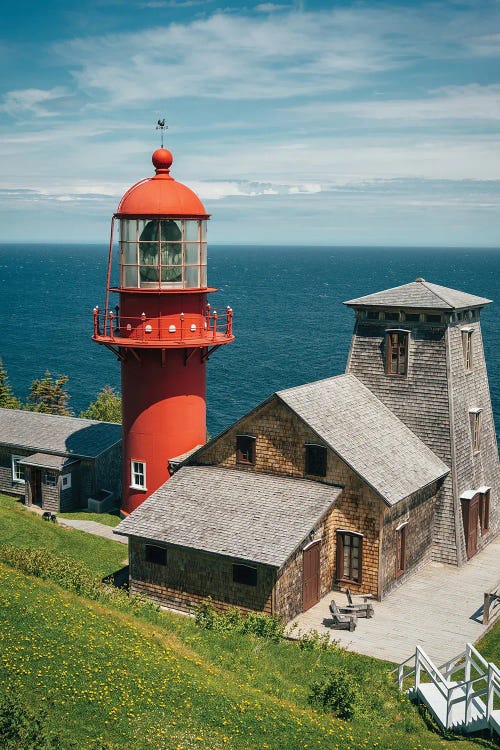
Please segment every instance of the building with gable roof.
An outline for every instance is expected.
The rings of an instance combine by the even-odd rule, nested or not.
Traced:
[[[499,463],[479,324],[480,310],[490,300],[419,281],[345,303],[356,310],[356,320],[346,374],[275,393],[206,445],[170,463],[175,475],[114,530],[129,537],[131,590],[148,595],[169,606],[188,611],[209,595],[220,610],[231,606],[277,614],[288,620],[312,606],[332,588],[343,586],[381,598],[434,558],[461,565],[498,533]]]
[[[35,504],[47,511],[68,511],[82,508],[96,511],[105,510],[116,506],[121,494],[121,425],[79,418],[27,411],[0,408],[0,490],[22,498],[29,505]]]

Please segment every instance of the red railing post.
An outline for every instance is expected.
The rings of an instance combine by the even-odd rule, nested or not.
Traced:
[[[182,342],[183,338],[183,330],[184,318],[184,314],[185,313],[181,312],[180,317],[180,339]]]
[[[110,337],[113,341],[114,339],[114,329],[113,324],[114,316],[112,311],[109,311],[109,319]]]
[[[142,328],[142,340],[144,343],[145,335],[145,326],[146,316],[144,312],[141,314]]]
[[[217,330],[217,311],[214,311],[213,316],[213,340],[217,339],[216,338]]]
[[[226,334],[227,336],[231,336],[232,332],[232,317],[233,313],[231,307],[227,306],[226,310],[227,314],[226,329]]]

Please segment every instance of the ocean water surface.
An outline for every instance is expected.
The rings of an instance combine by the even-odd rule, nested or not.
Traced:
[[[493,249],[293,247],[209,246],[209,283],[220,288],[210,299],[215,310],[230,305],[234,311],[235,343],[221,348],[210,359],[207,370],[207,428],[214,436],[274,391],[342,373],[345,367],[354,320],[354,313],[341,303],[346,300],[409,282],[421,276],[429,281],[490,298],[495,302],[482,310],[482,327],[497,433],[500,428],[500,250]],[[119,389],[119,363],[108,350],[91,342],[93,306],[104,307],[107,249],[104,245],[1,244],[0,249],[0,302],[1,328],[0,351],[16,394],[25,399],[31,381],[46,371],[68,374],[72,408],[76,414],[85,407],[107,383]]]

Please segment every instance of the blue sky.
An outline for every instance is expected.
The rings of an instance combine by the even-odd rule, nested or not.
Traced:
[[[220,0],[93,0],[77,5],[49,1],[33,3],[5,0],[0,36],[0,240],[107,242],[111,216],[123,191],[133,182],[152,173],[150,154],[159,143],[155,122],[164,115],[169,126],[165,142],[174,153],[173,175],[197,191],[211,214],[210,242],[289,244],[498,246],[500,233],[500,1],[448,2],[267,2],[218,4]]]

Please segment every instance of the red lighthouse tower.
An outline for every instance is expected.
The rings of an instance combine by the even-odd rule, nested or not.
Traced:
[[[215,349],[232,341],[232,311],[228,307],[221,316],[207,304],[207,293],[217,291],[207,286],[207,252],[206,227],[209,216],[196,194],[171,176],[172,153],[161,147],[151,156],[157,174],[133,185],[122,198],[112,221],[105,307],[103,314],[97,307],[94,311],[94,340],[112,350],[121,361],[122,415],[123,426],[122,513],[129,514],[169,478],[169,460],[190,450],[206,441],[206,360]],[[119,225],[119,286],[111,286],[114,232],[117,221]],[[110,292],[119,293],[119,304],[110,309]]]

